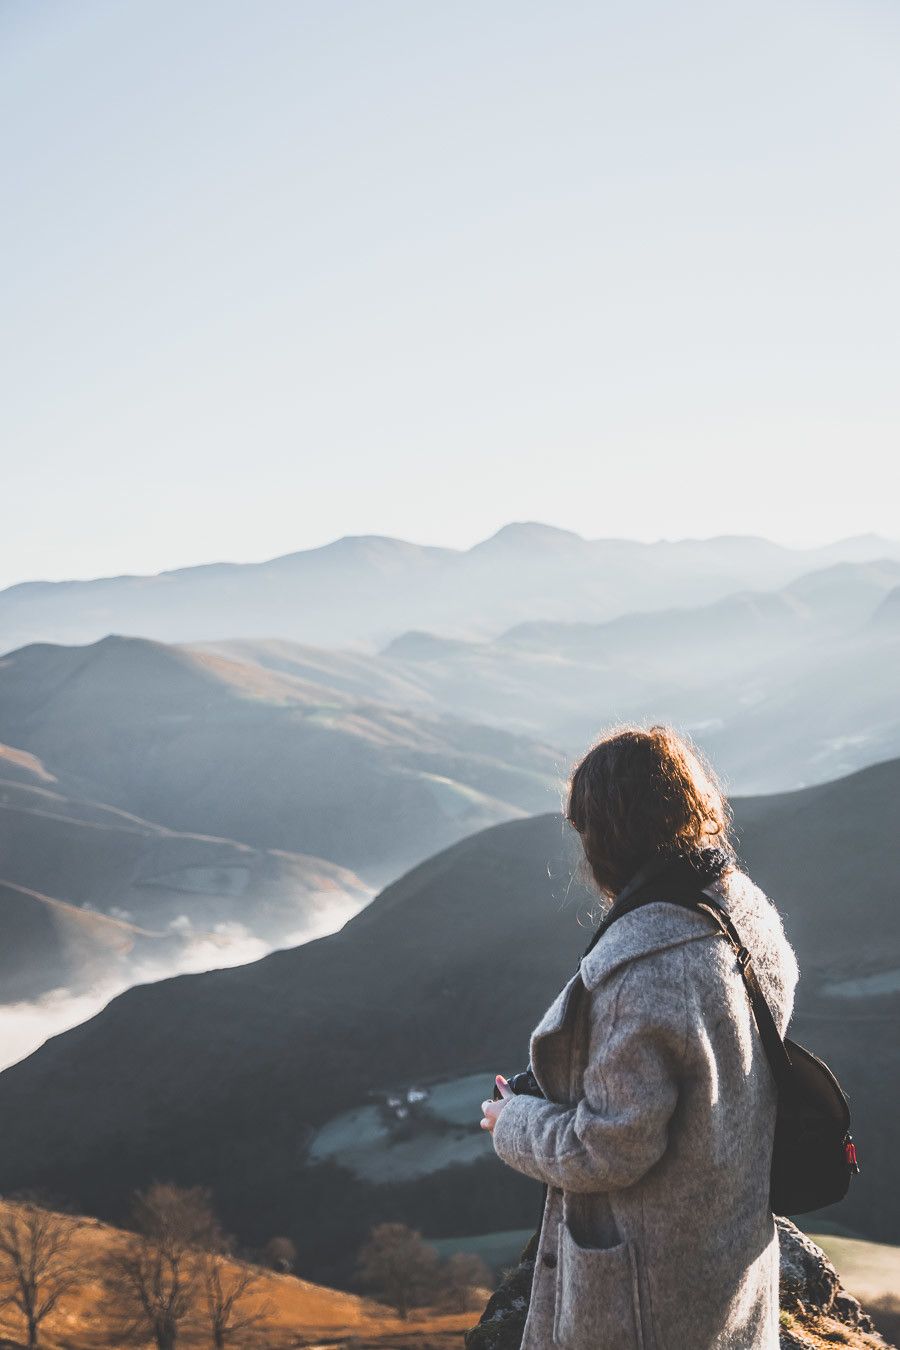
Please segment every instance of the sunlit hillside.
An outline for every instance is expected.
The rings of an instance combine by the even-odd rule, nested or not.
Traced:
[[[271,1350],[302,1346],[317,1350],[360,1350],[370,1346],[379,1350],[462,1347],[464,1331],[478,1316],[472,1313],[443,1313],[426,1309],[414,1311],[406,1322],[375,1301],[268,1270],[260,1270],[261,1281],[249,1300],[249,1308],[269,1310],[260,1325],[240,1335],[239,1346]],[[77,1230],[71,1258],[83,1264],[86,1272],[46,1322],[41,1337],[41,1350],[117,1350],[119,1340],[109,1317],[109,1298],[100,1273],[127,1239],[123,1232],[93,1219],[80,1217],[69,1220]],[[12,1309],[0,1307],[0,1346],[25,1345],[21,1318]],[[209,1329],[202,1320],[202,1307],[198,1307],[195,1322],[178,1334],[178,1346],[198,1350],[211,1344]],[[0,1203],[0,1224],[11,1206]]]

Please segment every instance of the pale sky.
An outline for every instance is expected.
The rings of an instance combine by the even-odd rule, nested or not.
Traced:
[[[142,572],[219,559],[256,560],[364,532],[465,547],[513,519],[538,519],[586,534],[647,538],[751,532],[802,545],[869,530],[896,535],[900,406],[900,7],[892,0],[750,0],[746,3],[584,0],[0,0],[0,142],[2,146],[0,416],[4,478],[0,581]]]

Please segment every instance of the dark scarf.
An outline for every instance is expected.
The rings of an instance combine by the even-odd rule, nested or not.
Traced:
[[[728,854],[716,845],[699,850],[685,851],[674,848],[659,851],[640,867],[617,894],[591,939],[581,959],[588,953],[616,919],[633,907],[633,902],[646,892],[659,900],[696,894],[717,880],[732,862]]]

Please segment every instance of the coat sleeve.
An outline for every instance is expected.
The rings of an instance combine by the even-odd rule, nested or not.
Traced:
[[[567,1191],[606,1191],[631,1186],[658,1161],[666,1149],[669,1122],[676,1105],[688,1037],[684,949],[679,947],[631,961],[591,992],[589,1055],[580,1098],[570,1107],[527,1095],[517,1095],[507,1101],[491,1134],[496,1152],[505,1163],[531,1177]]]

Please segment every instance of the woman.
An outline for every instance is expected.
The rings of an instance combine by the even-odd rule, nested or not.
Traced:
[[[500,1075],[501,1100],[482,1103],[482,1127],[491,1131],[495,1152],[511,1167],[548,1185],[522,1350],[778,1350],[778,1242],[768,1197],[777,1095],[733,949],[706,914],[665,902],[666,889],[688,870],[725,905],[747,949],[782,1035],[790,1018],[798,970],[775,906],[737,865],[728,836],[728,807],[713,775],[672,729],[621,729],[599,740],[578,764],[570,780],[566,816],[581,839],[585,862],[601,897],[623,899],[649,876],[659,899],[622,914],[591,948],[531,1035],[531,1069],[544,1096],[513,1095]]]

